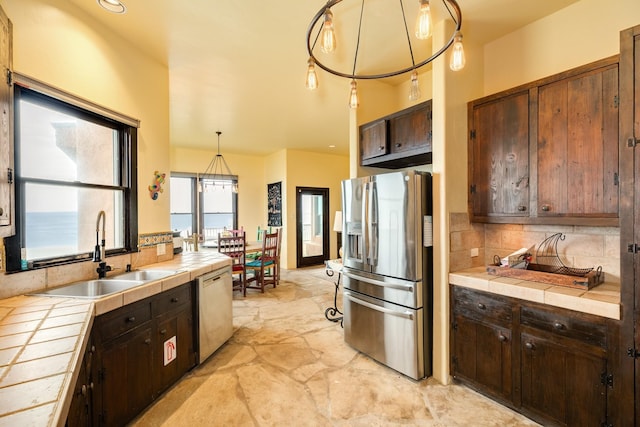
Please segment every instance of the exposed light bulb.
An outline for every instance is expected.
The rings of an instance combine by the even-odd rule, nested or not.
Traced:
[[[359,103],[358,99],[357,90],[357,84],[355,80],[356,79],[352,79],[351,84],[351,88],[349,100],[349,107],[353,109],[358,108]]]
[[[318,82],[317,75],[315,69],[315,62],[313,58],[309,58],[308,63],[308,67],[306,77],[306,81],[305,85],[307,89],[311,90],[315,90],[318,86]]]
[[[329,53],[334,51],[336,47],[336,39],[335,32],[332,19],[333,15],[330,9],[327,8],[324,15],[324,20],[322,30],[320,48],[325,53]]]
[[[427,39],[431,36],[432,28],[432,20],[431,16],[429,0],[419,0],[420,5],[415,27],[415,34],[418,39],[423,40]]]
[[[410,89],[409,94],[409,99],[410,101],[414,101],[418,100],[421,96],[421,94],[418,81],[418,74],[416,70],[415,69],[411,75]]]
[[[464,68],[466,62],[464,50],[462,42],[462,34],[458,32],[455,37],[455,40],[453,45],[451,54],[450,59],[450,69],[453,71],[458,71]]]

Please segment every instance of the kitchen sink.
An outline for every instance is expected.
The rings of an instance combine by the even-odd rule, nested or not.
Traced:
[[[100,279],[77,282],[69,285],[31,294],[31,295],[82,298],[92,299],[99,298],[115,293],[124,291],[146,283],[142,280],[125,280],[117,278],[109,278],[107,279]]]
[[[165,270],[137,270],[116,275],[113,280],[134,280],[149,281],[158,280],[177,274],[177,271]]]

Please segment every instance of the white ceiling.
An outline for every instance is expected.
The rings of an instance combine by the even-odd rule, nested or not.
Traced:
[[[312,18],[326,2],[322,0],[186,0],[124,0],[128,13],[119,15],[106,12],[93,0],[69,0],[88,14],[158,61],[168,66],[170,85],[170,139],[172,145],[199,148],[216,149],[216,130],[221,130],[221,152],[268,154],[285,148],[344,154],[348,153],[348,81],[319,70],[320,88],[312,93],[304,88],[307,56],[305,35]],[[462,28],[465,39],[482,45],[579,0],[458,0],[463,15]],[[394,14],[398,14],[398,3],[385,0],[366,0],[366,11],[376,11],[364,23],[358,67],[376,67],[370,62],[374,59],[389,63],[396,50],[388,38]],[[361,2],[343,1],[334,8],[337,29],[345,34],[357,26],[355,22],[340,26],[338,12],[342,8],[344,16],[358,16]],[[419,0],[403,0],[410,33]],[[366,22],[373,24],[376,16],[384,29],[366,32]],[[348,73],[352,67],[353,55],[342,52],[342,59],[346,59]],[[431,2],[434,13],[445,11],[437,0]],[[377,56],[367,55],[367,45]],[[399,19],[399,33],[406,39]],[[390,79],[385,82],[393,85],[398,80]]]

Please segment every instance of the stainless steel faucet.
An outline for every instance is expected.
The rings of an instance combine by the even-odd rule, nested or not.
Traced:
[[[112,269],[111,266],[107,265],[105,260],[106,256],[105,249],[106,236],[105,227],[106,216],[105,211],[100,211],[97,217],[96,226],[96,245],[94,250],[93,259],[94,262],[98,262],[99,266],[96,270],[100,279],[106,277],[106,273]],[[102,238],[100,241],[100,221],[102,218]]]

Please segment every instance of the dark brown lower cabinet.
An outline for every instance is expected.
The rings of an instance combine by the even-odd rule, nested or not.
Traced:
[[[93,351],[88,351],[79,373],[76,389],[67,420],[67,426],[124,426],[139,414],[163,392],[196,365],[195,340],[193,320],[194,316],[193,283],[190,282],[165,292],[125,306],[95,318],[92,335],[93,341],[88,345]]]
[[[452,327],[451,332],[451,374],[457,380],[545,425],[570,426],[608,426],[607,402],[611,399],[614,379],[608,361],[608,342],[616,324],[601,317],[572,311],[456,286],[451,286]]]
[[[95,350],[92,336],[88,341],[84,355],[79,367],[78,377],[74,388],[74,392],[67,418],[66,425],[70,427],[79,426],[90,426],[92,422],[91,418],[93,411],[93,388],[94,388],[92,367]]]
[[[463,378],[479,385],[485,393],[501,399],[512,400],[512,368],[511,331],[499,326],[487,324],[470,319],[460,315],[455,315],[453,332],[454,354],[452,369],[454,376],[458,378]]]

